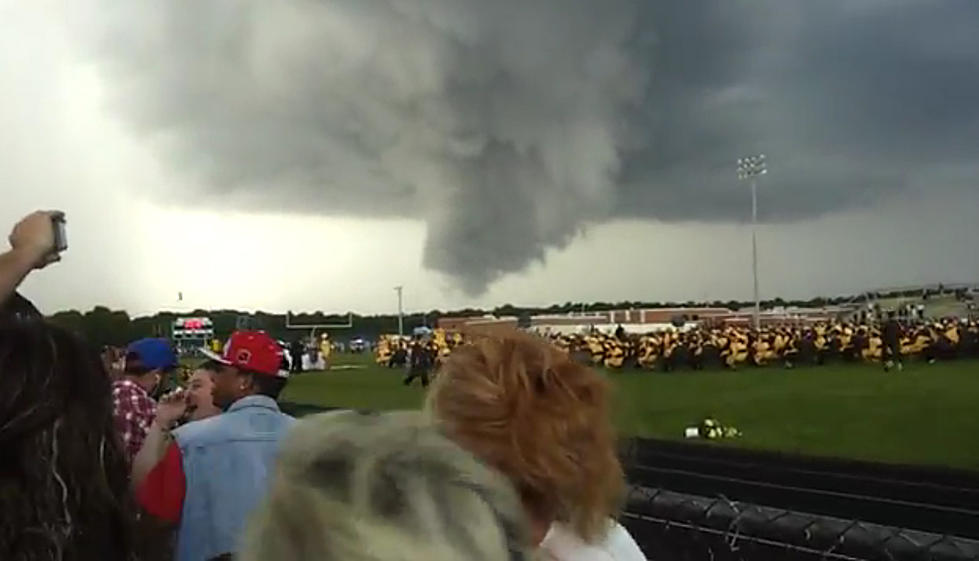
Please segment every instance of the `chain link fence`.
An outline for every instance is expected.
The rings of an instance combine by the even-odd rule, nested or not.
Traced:
[[[649,559],[677,561],[725,560],[764,561],[785,559],[812,560],[820,559],[843,560],[917,561],[921,560],[950,561],[979,560],[979,542],[952,536],[935,534],[731,501],[723,497],[710,498],[635,485],[631,487],[622,521],[638,542]]]

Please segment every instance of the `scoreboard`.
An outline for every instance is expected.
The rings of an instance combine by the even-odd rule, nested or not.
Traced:
[[[186,317],[175,319],[172,325],[172,341],[179,347],[189,347],[193,346],[204,347],[214,336],[214,330],[212,321],[207,317]]]

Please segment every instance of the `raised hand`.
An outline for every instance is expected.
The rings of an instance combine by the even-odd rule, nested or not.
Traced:
[[[187,409],[187,392],[181,388],[164,395],[160,400],[157,407],[157,413],[155,422],[164,428],[168,428],[175,424],[185,413]]]
[[[24,254],[36,268],[42,268],[61,259],[55,250],[55,239],[52,218],[63,214],[58,211],[37,211],[25,217],[15,225],[9,237],[9,241],[13,251]]]

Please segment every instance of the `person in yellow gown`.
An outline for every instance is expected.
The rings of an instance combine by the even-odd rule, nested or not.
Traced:
[[[621,342],[617,339],[607,339],[605,346],[604,364],[607,368],[618,369],[622,367],[625,359],[625,350]]]
[[[319,350],[321,359],[325,369],[329,369],[330,359],[332,352],[332,344],[327,334],[322,334],[320,339]]]
[[[377,345],[376,352],[376,356],[375,360],[378,365],[389,366],[393,354],[392,343],[388,337],[382,335]]]
[[[638,363],[642,368],[650,370],[655,369],[656,363],[659,357],[658,346],[658,342],[653,336],[644,336],[640,339],[638,355]]]

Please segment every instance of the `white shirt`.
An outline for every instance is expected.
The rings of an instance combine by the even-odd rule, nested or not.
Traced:
[[[540,545],[540,551],[543,558],[552,561],[647,561],[645,556],[626,529],[616,522],[601,541],[590,544],[585,542],[566,526],[558,523],[553,523]]]

